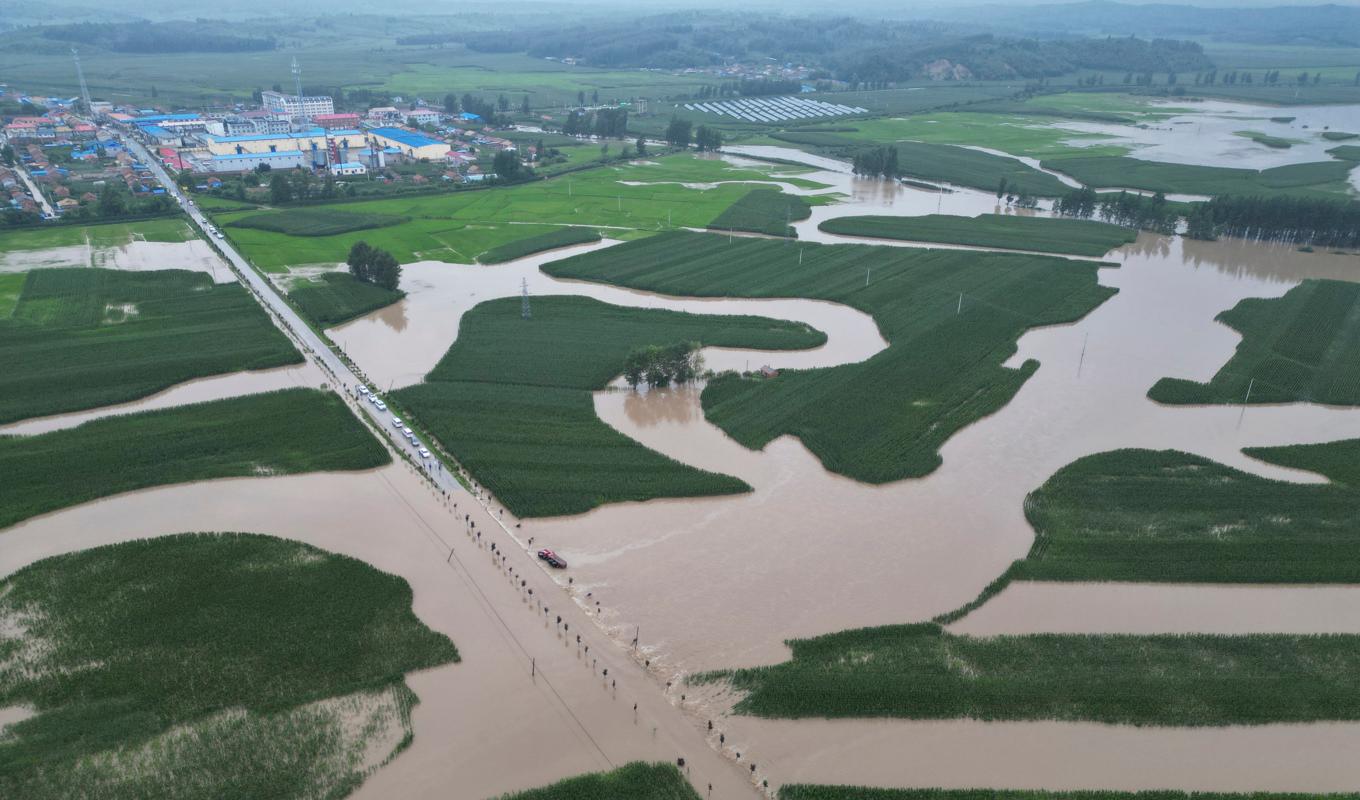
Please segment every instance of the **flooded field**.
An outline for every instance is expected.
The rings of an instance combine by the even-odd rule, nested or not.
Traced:
[[[203,272],[211,275],[215,283],[228,283],[236,280],[235,276],[207,242],[197,239],[182,242],[161,242],[135,241],[112,247],[92,247],[87,244],[28,250],[13,250],[0,252],[0,272],[17,272],[40,268],[94,267],[132,271],[149,271],[169,269],[182,269]]]
[[[88,421],[104,417],[146,411],[295,387],[317,387],[327,382],[327,376],[310,361],[302,365],[255,371],[233,373],[187,381],[145,398],[127,403],[78,412],[31,419],[0,426],[0,435],[33,435],[74,427]]]
[[[407,680],[422,702],[413,710],[414,744],[366,782],[355,798],[488,797],[635,760],[669,761],[685,756],[696,780],[711,781],[721,797],[749,797],[748,778],[706,747],[698,730],[674,713],[643,672],[590,626],[586,613],[570,605],[524,551],[510,550],[507,567],[498,566],[488,551],[489,534],[480,543],[467,535],[460,516],[468,512],[481,531],[494,527],[491,517],[465,497],[457,512],[405,466],[398,464],[375,471],[216,481],[130,493],[26,521],[1,533],[0,574],[7,574],[44,557],[114,542],[193,530],[246,531],[280,535],[357,558],[409,581],[414,592],[414,610],[425,624],[450,636],[461,652],[463,662],[412,675]],[[578,632],[590,649],[588,655],[574,643]],[[559,613],[571,630],[564,632],[554,622]],[[545,603],[553,616],[541,612],[534,601]],[[537,591],[532,599],[518,581]],[[498,538],[503,552],[510,540]]]
[[[1056,123],[1056,127],[1076,132],[1114,137],[1097,139],[1075,138],[1067,143],[1077,148],[1089,144],[1125,144],[1133,147],[1132,156],[1140,159],[1185,164],[1260,169],[1290,164],[1331,160],[1327,150],[1341,143],[1322,138],[1320,134],[1326,130],[1360,132],[1360,106],[1339,105],[1271,107],[1214,100],[1188,102],[1182,99],[1148,105],[1150,110],[1163,108],[1187,110],[1143,127],[1103,123],[1071,121]],[[1238,135],[1239,131],[1252,131],[1292,141],[1290,148],[1272,148]],[[1293,119],[1287,122],[1272,121],[1272,117]]]

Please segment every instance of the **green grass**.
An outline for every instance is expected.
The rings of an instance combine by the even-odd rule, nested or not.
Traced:
[[[269,231],[233,228],[232,239],[260,268],[277,272],[294,265],[343,262],[352,244],[361,239],[396,256],[401,263],[424,260],[472,264],[487,251],[542,234],[544,225],[612,227],[610,235],[684,227],[703,228],[750,191],[750,181],[770,181],[779,167],[734,167],[722,161],[699,158],[690,153],[661,156],[652,163],[625,163],[595,168],[517,186],[326,205],[325,212],[408,217],[408,223],[329,236],[295,237]],[[777,178],[811,190],[824,185],[796,177]],[[225,225],[242,216],[241,212],[215,215]],[[724,182],[710,189],[687,188],[683,184]]]
[[[5,491],[0,500],[0,530],[35,515],[120,493],[156,486],[229,477],[280,475],[323,470],[359,470],[385,465],[391,458],[335,394],[311,389],[291,389],[93,420],[76,427],[33,436],[0,437],[0,474],[5,475]]]
[[[1360,583],[1360,439],[1317,445],[1254,449],[1245,452],[1266,462],[1325,474],[1332,483],[1302,484],[1267,479],[1179,451],[1121,450],[1087,456],[1061,469],[1028,497],[1024,510],[1037,535],[1029,555],[1015,565],[1010,576],[1015,580],[1282,583]]]
[[[331,327],[367,314],[401,300],[406,294],[401,291],[394,291],[355,279],[349,272],[331,272],[320,275],[317,279],[295,283],[288,295],[305,314],[323,327]]]
[[[1130,792],[1094,790],[1074,791],[970,789],[895,789],[866,787],[804,784],[785,784],[779,788],[778,800],[1354,800],[1358,795],[1351,794],[1255,792],[1248,793],[1192,792],[1165,790]]]
[[[235,219],[226,224],[232,227],[249,228],[280,233],[291,236],[319,237],[392,226],[407,221],[407,217],[370,213],[360,213],[337,211],[328,207],[275,210]]]
[[[919,217],[863,216],[840,217],[823,222],[819,227],[826,232],[845,235],[959,244],[1087,256],[1101,256],[1113,248],[1134,241],[1137,231],[1110,224],[1086,220],[984,214],[974,218],[949,215],[928,215]]]
[[[244,288],[237,284],[215,285],[207,274],[186,271],[126,272],[98,269],[42,269],[29,272],[18,301],[8,318],[0,321],[0,423],[136,400],[190,379],[231,372],[300,363],[303,359]]]
[[[1015,340],[1029,328],[1078,320],[1116,291],[1096,284],[1097,264],[1037,255],[933,250],[851,244],[816,246],[677,231],[544,265],[544,271],[554,276],[595,281],[675,295],[711,297],[801,297],[843,303],[872,315],[890,347],[861,363],[811,370],[786,370],[771,381],[721,376],[703,390],[706,416],[744,446],[759,449],[781,435],[795,435],[832,471],[875,484],[928,474],[940,464],[938,448],[959,429],[1001,408],[1039,366],[1032,359],[1016,370],[1000,366],[1016,351]]]
[[[969,110],[965,112],[942,112],[904,117],[856,121],[857,132],[851,137],[872,145],[919,142],[944,145],[979,146],[1020,156],[1044,157],[1093,152],[1102,155],[1123,155],[1130,151],[1125,144],[1099,144],[1113,136],[1078,132],[1054,127],[1055,118],[1091,121],[1094,115],[1101,122],[1119,121],[1106,114],[1094,114],[1077,110],[1009,102],[995,111]],[[1085,142],[1086,146],[1073,145],[1073,141]],[[992,108],[991,103],[978,108]]]
[[[1259,171],[1249,169],[1154,162],[1126,157],[1095,156],[1076,156],[1043,161],[1042,166],[1062,172],[1094,188],[1126,188],[1157,192],[1202,195],[1263,195],[1281,193],[1303,196],[1336,198],[1347,193],[1349,171],[1354,165],[1339,160],[1287,165]]]
[[[1206,384],[1178,378],[1161,378],[1147,394],[1157,402],[1172,404],[1209,404],[1310,402],[1337,405],[1360,405],[1360,284],[1332,280],[1307,280],[1277,299],[1247,298],[1216,318],[1243,335],[1233,356]]]
[[[1323,139],[1330,141],[1345,141],[1360,138],[1360,134],[1347,132],[1335,131],[1325,131],[1320,134]]]
[[[160,242],[184,242],[196,237],[182,217],[168,217],[133,222],[84,225],[48,225],[37,227],[0,230],[0,252],[35,250],[67,246],[88,244],[96,248],[109,248],[122,246],[137,240]]]
[[[1240,131],[1235,134],[1253,141],[1264,146],[1275,149],[1289,149],[1297,140],[1293,140],[1274,136],[1257,131]]]
[[[627,353],[639,346],[695,341],[714,346],[790,349],[813,347],[825,342],[825,335],[802,325],[756,317],[695,315],[652,309],[623,308],[580,297],[534,297],[532,319],[521,319],[519,297],[504,298],[481,303],[462,317],[458,339],[423,383],[394,394],[473,475],[518,517],[582,513],[604,503],[670,497],[728,494],[749,491],[749,486],[735,478],[694,469],[648,449],[602,422],[595,413],[591,394],[621,372]]]
[[[752,232],[784,237],[796,237],[796,233],[790,223],[807,219],[811,213],[811,208],[802,197],[785,193],[776,189],[759,188],[753,189],[708,224],[709,229],[728,231],[734,230]]]
[[[737,712],[768,717],[898,717],[918,719],[1053,720],[1165,726],[1215,726],[1360,719],[1360,637],[1353,635],[1024,635],[981,638],[950,634],[933,623],[854,630],[790,642],[792,658],[778,665],[718,673],[747,695],[736,705]]]
[[[1011,191],[1046,197],[1057,197],[1070,189],[1055,177],[1033,168],[1015,159],[952,145],[902,141],[893,145],[898,149],[900,169],[903,175],[926,180],[940,181],[987,191],[995,190],[1004,176]],[[842,134],[818,133],[780,133],[775,137],[786,143],[808,146],[812,149],[847,158],[865,145]]]
[[[541,788],[502,795],[500,800],[699,800],[699,796],[675,766],[668,764],[649,764],[641,762],[633,762],[606,773],[595,773],[569,778]]]
[[[418,701],[402,681],[406,672],[458,661],[458,652],[448,638],[429,629],[411,612],[412,592],[406,582],[357,560],[265,535],[191,533],[112,545],[44,559],[7,577],[0,589],[0,706],[28,704],[37,714],[9,728],[0,742],[0,796],[35,800],[77,797],[250,798],[342,797],[357,788],[368,772],[411,741],[410,707]]]
[[[485,251],[478,258],[478,262],[486,264],[499,264],[544,251],[573,245],[597,242],[601,240],[601,235],[592,228],[565,227],[555,229],[529,238],[513,241]]]
[[[1328,149],[1328,153],[1338,159],[1353,162],[1360,162],[1360,145],[1344,145]]]

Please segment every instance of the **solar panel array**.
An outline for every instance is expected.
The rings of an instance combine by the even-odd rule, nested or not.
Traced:
[[[779,122],[797,119],[815,119],[867,113],[867,109],[789,96],[780,97],[741,99],[684,104],[684,109],[729,116],[749,122]]]

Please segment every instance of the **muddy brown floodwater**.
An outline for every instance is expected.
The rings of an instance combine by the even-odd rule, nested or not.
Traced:
[[[17,250],[0,253],[0,272],[15,272],[41,268],[59,267],[64,268],[95,267],[128,271],[149,271],[169,269],[182,269],[207,273],[218,283],[230,283],[236,280],[235,276],[207,242],[197,239],[184,242],[160,242],[134,241],[120,246],[94,248],[87,245],[78,245],[28,250]]]

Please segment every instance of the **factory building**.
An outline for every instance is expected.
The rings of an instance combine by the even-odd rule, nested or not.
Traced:
[[[360,123],[360,115],[353,113],[318,114],[311,119],[314,124],[327,130],[342,129],[353,129],[358,127]]]
[[[447,143],[422,134],[395,127],[381,127],[367,131],[379,146],[395,148],[403,155],[414,160],[433,160],[445,158],[450,149]]]
[[[296,96],[273,91],[262,91],[261,96],[263,108],[273,113],[289,117],[301,117],[310,118],[320,115],[335,114],[333,99],[329,96],[305,96],[300,98]]]

